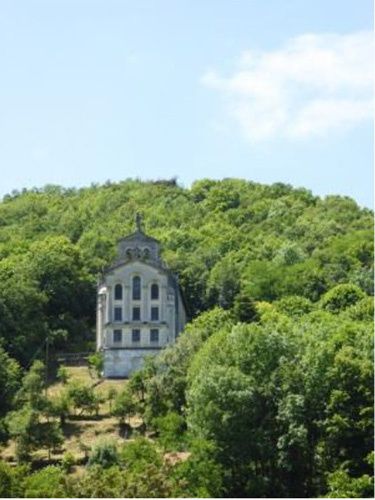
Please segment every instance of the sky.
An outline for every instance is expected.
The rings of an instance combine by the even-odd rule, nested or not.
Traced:
[[[268,184],[282,182],[309,189],[316,195],[338,194],[351,196],[362,206],[373,206],[373,37],[373,0],[0,0],[0,196],[17,189],[54,184],[77,187],[129,178],[158,179],[177,177],[180,184],[188,188],[196,179],[237,177]]]

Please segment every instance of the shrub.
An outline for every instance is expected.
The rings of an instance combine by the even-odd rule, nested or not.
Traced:
[[[60,366],[57,371],[57,378],[61,383],[65,385],[68,381],[69,379],[69,375],[67,370],[66,367],[62,366]]]
[[[286,296],[279,300],[274,303],[278,311],[285,314],[289,316],[301,316],[310,312],[313,310],[313,303],[308,299],[304,297],[300,296]]]
[[[112,410],[112,414],[118,418],[121,424],[123,423],[135,413],[136,407],[135,400],[130,390],[127,386],[116,396]]]
[[[153,423],[159,433],[160,437],[160,441],[163,446],[167,449],[173,449],[178,448],[181,446],[186,428],[186,424],[184,418],[180,415],[175,412],[169,412],[164,416],[158,417],[154,419]]]
[[[136,469],[143,470],[147,464],[152,464],[161,467],[163,462],[162,456],[154,443],[143,437],[138,437],[133,441],[128,443],[123,446],[120,453],[121,461],[127,469]]]
[[[104,361],[103,354],[99,352],[96,352],[88,357],[88,363],[90,375],[93,376],[94,373],[97,378],[101,378],[104,366]]]
[[[107,441],[103,441],[103,442],[96,444],[93,448],[89,458],[88,465],[90,468],[94,465],[98,465],[103,468],[107,468],[119,463],[119,457],[116,446],[114,442]]]
[[[334,313],[337,313],[355,304],[366,296],[364,292],[357,286],[352,284],[341,284],[334,287],[324,294],[321,300],[321,306],[322,308]]]
[[[70,452],[65,452],[62,458],[61,465],[63,469],[66,473],[69,473],[74,465],[75,465],[75,459],[74,455]]]
[[[57,466],[48,466],[36,472],[35,472],[26,478],[24,483],[25,497],[38,498],[61,498],[70,496],[64,474],[61,468]]]
[[[4,462],[0,461],[0,498],[23,497],[24,495],[23,487],[22,483],[24,478],[27,474],[29,470],[29,466],[23,465],[14,467]]]
[[[98,414],[100,399],[96,395],[92,387],[82,385],[74,383],[68,387],[68,396],[72,402],[73,405],[76,409],[81,410],[79,414],[83,414],[85,411],[91,415],[94,411]]]

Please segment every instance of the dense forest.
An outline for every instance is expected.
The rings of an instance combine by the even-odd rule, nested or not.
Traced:
[[[55,497],[372,497],[373,445],[373,213],[346,196],[315,197],[310,191],[279,183],[268,186],[237,179],[199,180],[186,190],[173,180],[143,182],[136,179],[73,190],[51,185],[6,195],[0,205],[0,438],[3,446],[15,442],[17,464],[0,460],[0,497]],[[96,286],[99,273],[115,256],[117,239],[133,231],[135,213],[142,213],[147,233],[161,241],[165,263],[177,274],[189,308],[190,321],[176,343],[148,362],[112,398],[110,413],[118,419],[119,432],[130,427],[130,417],[136,415],[143,423],[126,443],[100,442],[86,450],[80,473],[72,473],[75,459],[66,452],[61,460],[36,461],[33,453],[40,448],[64,450],[66,424],[75,408],[84,413],[100,408],[91,387],[68,382],[64,367],[58,368],[52,359],[60,352],[94,351]],[[65,388],[60,398],[51,398],[46,390],[58,377]],[[100,378],[100,355],[90,356],[90,365]],[[46,345],[50,348],[51,366],[44,366]],[[166,460],[172,452],[182,459]]]

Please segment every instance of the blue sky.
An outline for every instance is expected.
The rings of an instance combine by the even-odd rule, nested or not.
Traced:
[[[177,177],[185,187],[200,178],[240,177],[264,183],[283,182],[305,187],[320,195],[335,193],[352,196],[362,205],[372,206],[372,170],[373,162],[371,29],[373,23],[372,0],[6,0],[0,0],[0,196],[12,190],[52,183],[73,186],[137,177],[148,179]]]

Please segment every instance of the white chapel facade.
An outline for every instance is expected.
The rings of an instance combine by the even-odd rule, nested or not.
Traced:
[[[146,356],[157,354],[161,349],[174,342],[186,323],[186,310],[182,294],[176,277],[167,267],[160,257],[160,245],[158,241],[142,232],[140,215],[136,215],[137,231],[118,241],[118,258],[103,273],[98,285],[97,308],[97,350],[104,353],[104,377],[127,377],[141,367]]]

